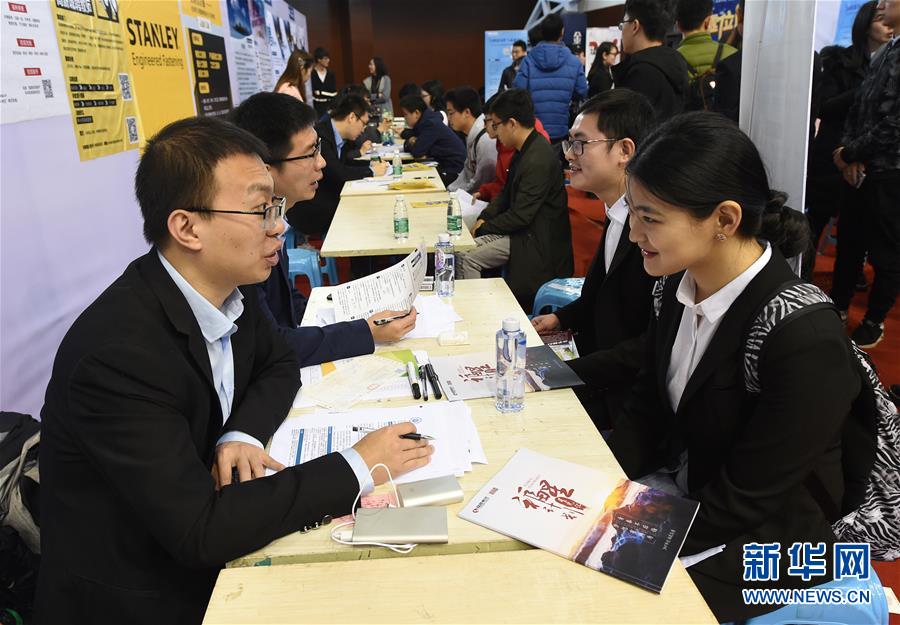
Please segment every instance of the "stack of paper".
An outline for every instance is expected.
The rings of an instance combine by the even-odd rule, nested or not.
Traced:
[[[312,414],[287,419],[273,436],[270,455],[288,467],[354,446],[367,432],[353,431],[354,426],[365,428],[379,428],[398,423],[412,422],[420,433],[431,436],[434,452],[428,465],[395,478],[397,484],[453,474],[459,476],[472,469],[472,463],[488,464],[469,408],[464,403],[441,403],[401,408],[359,409],[339,414],[319,410]]]

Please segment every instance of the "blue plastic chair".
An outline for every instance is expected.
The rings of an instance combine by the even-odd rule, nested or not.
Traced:
[[[313,278],[311,274],[306,272],[307,264],[311,261],[308,257],[313,250],[306,248],[295,248],[296,239],[294,229],[289,229],[284,235],[284,244],[289,260],[289,277],[292,283],[296,275],[302,274],[308,276],[313,287],[322,285],[321,275],[328,275],[330,285],[338,285],[338,272],[335,258],[326,258],[324,267],[320,265],[320,258],[317,251],[315,261],[318,268],[317,277]]]
[[[871,595],[871,603],[856,605],[789,605],[763,615],[745,621],[745,625],[887,625],[889,617],[886,599],[882,585],[873,567],[869,579],[865,581],[850,579],[830,582],[814,587],[820,589],[844,589],[845,594],[847,589],[868,590]]]
[[[829,221],[825,229],[824,234],[818,247],[817,252],[821,255],[826,247],[829,245],[833,246],[837,244],[837,239],[835,235],[835,228],[837,221],[833,216]]]
[[[579,297],[584,283],[584,278],[563,278],[550,280],[541,286],[536,295],[533,308],[533,315],[545,314],[545,309],[549,308],[551,312],[573,301]]]
[[[292,284],[296,276],[301,274],[307,276],[313,288],[322,286],[322,268],[319,263],[319,255],[317,250],[306,248],[287,248],[288,264],[288,275]]]

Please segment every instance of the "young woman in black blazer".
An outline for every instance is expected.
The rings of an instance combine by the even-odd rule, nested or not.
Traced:
[[[844,424],[860,384],[839,318],[832,310],[820,310],[786,322],[780,331],[770,334],[758,363],[759,391],[749,392],[744,377],[743,350],[749,325],[782,284],[796,277],[785,260],[805,249],[809,232],[802,214],[784,206],[785,195],[770,191],[764,164],[751,140],[726,118],[710,113],[691,113],[671,119],[647,138],[629,164],[628,196],[631,239],[641,248],[647,273],[666,278],[657,283],[655,310],[651,322],[647,360],[608,443],[630,478],[667,488],[701,502],[681,556],[705,555],[687,569],[719,621],[745,619],[779,607],[744,605],[741,587],[810,587],[832,579],[818,576],[807,582],[787,574],[789,546],[795,542],[827,543],[829,558],[835,538],[819,497],[810,484],[813,479],[839,510],[844,487],[840,442]],[[781,544],[779,581],[742,582],[743,545],[754,542]]]

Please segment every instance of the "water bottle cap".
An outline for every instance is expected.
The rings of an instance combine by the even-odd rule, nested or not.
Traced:
[[[398,201],[405,201],[405,199],[403,195],[397,195],[395,200],[395,204]]]
[[[439,233],[438,236],[438,242],[441,243],[446,243],[450,241],[450,235],[447,233]]]
[[[502,325],[503,331],[508,332],[516,332],[520,330],[520,323],[518,319],[510,317],[503,320]]]

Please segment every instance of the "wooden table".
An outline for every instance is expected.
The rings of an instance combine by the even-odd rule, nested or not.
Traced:
[[[323,257],[372,256],[396,254],[408,254],[416,249],[420,241],[424,239],[428,251],[433,253],[438,233],[447,231],[446,216],[449,194],[445,191],[430,190],[430,192],[410,195],[406,192],[393,192],[389,194],[361,196],[342,196],[320,252]],[[406,240],[396,240],[393,235],[393,206],[397,194],[404,195],[409,205],[408,210],[410,232]],[[464,227],[461,235],[452,239],[456,251],[475,249],[476,245],[469,231]],[[420,202],[442,202],[433,206],[415,207],[411,205]]]
[[[394,196],[398,194],[409,195],[415,195],[446,191],[446,188],[436,169],[432,167],[425,169],[418,169],[411,171],[405,171],[402,175],[402,179],[428,179],[434,186],[429,188],[402,190],[391,190],[385,185],[361,188],[353,188],[356,181],[349,181],[345,183],[341,193],[341,198],[349,197],[370,196]]]
[[[377,156],[386,162],[392,161],[395,150],[373,150],[373,151],[359,156],[354,160],[367,161],[365,162],[371,161],[374,156]],[[393,146],[400,150],[398,153],[403,163],[415,160],[415,157],[409,152],[402,151],[402,142],[398,145]]]
[[[662,595],[656,595],[458,518],[457,513],[521,446],[621,476],[621,469],[570,389],[527,394],[523,412],[512,414],[497,413],[490,398],[468,401],[490,465],[478,465],[459,479],[465,495],[463,502],[448,507],[449,543],[441,545],[421,545],[406,556],[385,549],[339,545],[330,540],[328,529],[288,535],[247,556],[232,561],[220,576],[206,616],[206,623],[285,622],[621,622],[712,623],[716,622],[680,562],[675,562]],[[433,356],[492,350],[496,331],[505,316],[517,316],[525,330],[529,347],[542,344],[503,279],[459,280],[451,303],[464,320],[456,323],[456,330],[469,332],[470,345],[440,347],[435,339],[404,340],[375,350],[425,349]],[[304,320],[314,319],[332,287],[313,289]],[[405,406],[417,403],[409,399],[391,399],[356,406]],[[309,410],[291,410],[291,416],[301,416]]]
[[[540,550],[374,560],[235,569],[221,571],[204,620],[207,625],[231,623],[431,623],[718,623],[684,570],[676,563],[660,596]]]

